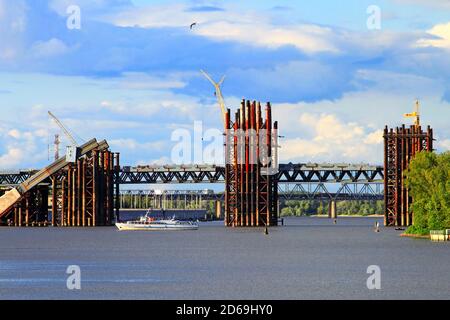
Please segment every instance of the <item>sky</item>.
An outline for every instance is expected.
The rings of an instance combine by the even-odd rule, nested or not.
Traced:
[[[227,75],[222,90],[228,108],[236,109],[243,98],[272,103],[275,120],[279,122],[281,139],[280,162],[324,162],[381,164],[383,160],[382,128],[413,123],[402,114],[412,111],[415,99],[421,99],[421,124],[434,127],[437,151],[441,152],[450,149],[450,0],[413,0],[279,1],[257,0],[240,1],[80,0],[0,0],[0,170],[13,169],[41,168],[52,161],[54,134],[62,135],[62,149],[70,143],[46,113],[50,109],[71,131],[79,144],[94,137],[107,140],[112,150],[121,153],[122,165],[164,164],[173,162],[172,151],[177,142],[172,137],[175,130],[183,129],[193,133],[195,122],[201,121],[204,129],[220,130],[223,126],[220,110],[212,87],[198,71],[204,68],[215,80]],[[80,10],[74,21],[73,6]],[[192,163],[208,161],[192,157]],[[79,27],[73,28],[75,21],[80,21]]]

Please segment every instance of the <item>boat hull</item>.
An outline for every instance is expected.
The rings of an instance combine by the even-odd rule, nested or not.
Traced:
[[[178,231],[197,230],[199,225],[191,224],[163,224],[159,225],[151,224],[138,224],[120,223],[116,223],[116,227],[121,231]]]

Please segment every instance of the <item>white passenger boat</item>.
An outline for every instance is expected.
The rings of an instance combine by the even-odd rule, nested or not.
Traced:
[[[117,228],[121,231],[134,231],[138,230],[149,231],[165,230],[169,231],[198,230],[198,224],[193,222],[185,221],[180,221],[173,218],[169,220],[164,219],[162,220],[156,220],[149,217],[150,210],[147,214],[136,221],[129,221],[122,223],[116,223]]]

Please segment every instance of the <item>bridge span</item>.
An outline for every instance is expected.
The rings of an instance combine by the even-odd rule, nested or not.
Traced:
[[[281,201],[296,200],[332,200],[336,201],[347,200],[383,200],[383,184],[371,183],[364,184],[360,183],[344,183],[338,187],[336,191],[330,191],[326,184],[320,183],[313,183],[309,184],[286,184],[278,187],[278,196]],[[166,190],[144,189],[120,189],[120,198],[130,197],[132,203],[142,202],[146,203],[170,201],[211,201],[224,201],[225,195],[222,191],[218,192],[210,189],[198,190]]]
[[[277,182],[283,184],[324,183],[344,183],[369,184],[382,184],[384,177],[383,166],[378,165],[356,164],[328,164],[306,163],[294,164],[279,164],[279,170],[276,176]],[[200,165],[178,166],[173,165],[155,166],[149,165],[136,167],[126,166],[121,167],[119,173],[114,175],[114,182],[122,185],[145,184],[177,184],[200,183],[224,183],[225,179],[225,169],[223,166],[207,165]],[[38,171],[36,170],[19,170],[15,171],[0,171],[0,187],[10,187],[18,185],[25,181]]]

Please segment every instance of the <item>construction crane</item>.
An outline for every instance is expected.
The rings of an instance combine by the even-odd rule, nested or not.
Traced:
[[[416,99],[415,106],[415,111],[411,113],[408,113],[404,114],[404,117],[415,118],[414,123],[415,126],[418,127],[420,126],[420,104],[418,99]]]
[[[63,131],[66,137],[68,138],[72,145],[73,146],[77,147],[78,145],[76,141],[72,135],[69,132],[66,128],[58,119],[58,118],[49,111],[48,112],[49,115]]]
[[[201,70],[200,71],[211,83],[214,86],[215,90],[215,94],[218,100],[219,106],[220,106],[223,117],[223,121],[225,128],[226,126],[226,111],[225,102],[223,98],[222,92],[220,87],[223,83],[225,79],[225,76],[222,77],[220,81],[216,83],[205,71]]]

